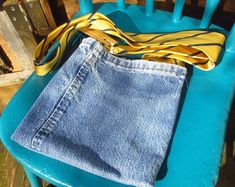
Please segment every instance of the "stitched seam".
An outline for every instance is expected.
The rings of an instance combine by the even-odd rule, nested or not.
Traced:
[[[111,62],[110,64],[105,62],[103,63],[99,63],[102,65],[109,66],[111,68],[119,67],[114,70],[117,71],[127,73],[132,73],[147,74],[156,75],[160,77],[166,77],[170,76],[172,77],[176,77],[180,79],[183,79],[182,76],[184,77],[186,73],[183,72],[183,69],[181,74],[181,72],[168,70],[162,69],[144,69],[138,68],[140,69],[134,68],[128,68],[124,66],[119,66],[114,63]],[[168,74],[165,74],[166,73]]]
[[[145,70],[149,71],[153,71],[154,74],[154,71],[160,71],[169,72],[173,73],[178,71],[176,69],[168,69],[158,67],[162,65],[153,65],[150,69],[149,65],[146,64],[142,67],[134,67],[129,63],[125,65],[118,63],[120,64],[117,64],[111,61],[104,61],[104,64],[111,65],[111,66],[115,66],[122,69],[130,70],[130,69],[134,71],[134,70],[138,71],[142,70],[141,71]],[[172,64],[172,67],[176,68],[174,64],[174,67]],[[158,62],[154,62],[152,63],[156,63]],[[170,68],[170,66],[168,67]]]
[[[68,105],[73,96],[75,91],[80,87],[84,79],[86,74],[80,73],[80,71],[79,71],[74,79],[73,78],[72,84],[66,91],[62,98],[61,98],[59,102],[52,113],[49,117],[47,121],[44,123],[42,127],[36,134],[33,138],[31,144],[32,148],[39,150],[37,147],[39,147],[45,138],[53,131],[54,127],[59,120],[61,115],[65,112]],[[86,69],[84,65],[80,70],[85,69]],[[75,83],[76,85],[76,86],[74,85]]]
[[[118,70],[122,71],[127,70],[128,72],[137,73],[142,73],[155,74],[159,75],[159,73],[172,73],[173,77],[175,75],[180,78],[180,77],[185,75],[186,73],[186,68],[178,65],[156,62],[150,62],[146,60],[134,60],[126,59],[126,60],[112,54],[108,53],[100,43],[96,41],[96,43],[98,46],[96,50],[97,54],[99,54],[99,55],[101,59],[100,64],[107,65],[115,68],[116,66],[116,70]],[[151,63],[153,64],[148,64],[145,62]],[[88,45],[90,42],[89,40]]]
[[[169,72],[174,73],[172,72],[178,73],[176,72],[183,71],[181,70],[185,68],[178,65],[159,62],[147,61],[150,63],[155,63],[154,65],[146,64],[145,60],[134,60],[126,59],[126,60],[125,64],[121,64],[123,63],[123,59],[121,59],[117,62],[112,62],[118,60],[114,58],[120,58],[115,56],[109,56],[112,55],[107,53],[104,58],[103,63],[108,65],[115,66],[122,69],[130,70],[139,70],[144,71],[142,70],[155,71],[162,71]],[[135,61],[139,61],[140,62],[135,62]]]
[[[88,54],[86,60],[85,58],[84,62],[71,82],[69,86],[60,100],[55,108],[50,115],[46,121],[32,139],[31,143],[31,147],[36,150],[40,151],[40,146],[45,139],[53,130],[56,124],[60,119],[60,118],[64,112],[65,113],[68,106],[70,102],[74,95],[80,87],[89,71],[89,64],[91,60],[93,56],[92,54],[97,46],[94,46],[93,50]],[[93,61],[97,59],[94,59]]]

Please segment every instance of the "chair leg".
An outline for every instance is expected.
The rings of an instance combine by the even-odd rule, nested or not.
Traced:
[[[28,168],[24,166],[24,169],[28,179],[32,187],[42,187],[42,180],[37,176],[31,172]]]

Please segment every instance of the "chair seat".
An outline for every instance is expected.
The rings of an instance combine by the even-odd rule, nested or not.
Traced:
[[[230,52],[226,52],[221,63],[214,69],[208,72],[202,71],[197,69],[193,69],[193,73],[187,91],[182,109],[168,157],[166,161],[167,165],[166,172],[164,175],[158,177],[155,183],[158,187],[177,187],[188,186],[192,187],[207,186],[207,187],[214,186],[217,179],[218,171],[223,148],[227,119],[234,93],[235,83],[235,53]],[[48,75],[43,77],[38,76],[33,73],[26,81],[21,88],[16,94],[5,109],[0,119],[0,136],[3,143],[12,155],[22,164],[29,167],[35,174],[48,181],[58,186],[100,186],[104,187],[109,186],[116,187],[124,185],[96,176],[61,162],[31,151],[24,148],[11,140],[10,137],[48,82],[53,77],[54,73]],[[95,9],[109,16],[118,26],[127,31],[142,32],[163,32],[198,28],[199,21],[191,18],[185,17],[178,23],[174,24],[170,20],[171,13],[157,10],[147,23],[143,8],[130,4],[124,12],[116,11],[116,4],[108,3],[102,5],[97,5]]]

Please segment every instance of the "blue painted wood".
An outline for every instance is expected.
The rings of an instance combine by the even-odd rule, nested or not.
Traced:
[[[146,0],[146,6],[145,4],[146,10],[146,15],[149,16],[153,14],[154,10],[154,0]]]
[[[184,6],[185,0],[179,0],[175,2],[175,6],[174,7],[172,19],[174,23],[179,21],[181,19],[182,15],[183,8]]]
[[[228,38],[226,42],[226,50],[229,51],[234,52],[235,50],[235,23],[234,23],[232,28],[228,36]]]
[[[223,146],[227,119],[235,89],[235,52],[234,48],[235,38],[234,40],[235,26],[230,33],[222,59],[218,66],[211,71],[207,72],[193,68],[192,76],[185,97],[175,133],[166,162],[160,172],[155,184],[158,187],[180,187],[184,186],[195,187],[199,187],[203,186],[210,187],[214,186],[217,178]],[[39,154],[26,149],[11,141],[10,137],[46,85],[56,72],[54,72],[42,77],[32,74],[13,98],[5,109],[0,119],[0,134],[1,140],[5,146],[18,161],[24,165],[29,166],[31,171],[49,182],[58,186],[87,186],[118,187],[124,187],[124,185],[99,177]],[[98,11],[105,14],[109,17],[121,28],[126,31],[137,32],[166,32],[190,29],[198,29],[202,21],[184,16],[176,22],[171,21],[173,17],[171,13],[160,10],[153,12],[152,16],[146,16],[145,7],[131,5],[122,11],[117,11],[117,3],[104,3],[106,4],[94,6],[94,10]],[[211,24],[210,28],[217,28],[227,34],[226,30]],[[83,14],[82,11],[75,16],[77,17]]]
[[[201,23],[200,28],[208,28],[210,24],[212,17],[215,11],[219,4],[220,0],[208,0],[206,1],[206,5],[205,9]]]
[[[37,176],[33,173],[32,173],[28,167],[24,166],[24,169],[30,183],[32,187],[42,187],[42,180]]]
[[[119,10],[124,10],[125,8],[125,0],[117,0],[117,6]]]
[[[93,7],[92,0],[79,0],[80,10],[81,14],[83,15],[89,13],[93,11]]]

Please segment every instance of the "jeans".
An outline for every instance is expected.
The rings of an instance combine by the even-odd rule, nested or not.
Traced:
[[[186,68],[171,64],[161,63],[143,60],[131,60],[120,58],[108,53],[98,41],[86,37],[66,62],[59,70],[45,88],[12,136],[12,139],[28,149],[32,150],[69,164],[94,174],[125,184],[147,187],[152,186],[165,156],[175,121],[182,88],[186,73]]]

